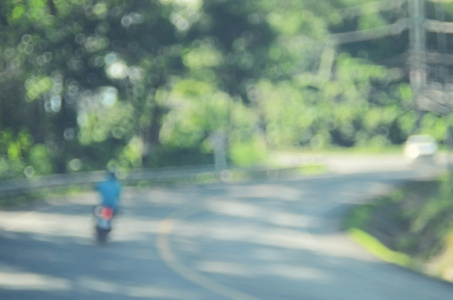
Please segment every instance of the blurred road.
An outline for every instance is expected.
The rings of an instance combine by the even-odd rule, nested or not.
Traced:
[[[397,159],[372,158],[360,160],[336,158],[329,158],[332,174],[309,177],[294,177],[238,183],[224,183],[196,186],[125,189],[123,200],[124,208],[116,221],[110,243],[105,247],[96,246],[93,240],[91,209],[96,202],[96,194],[90,193],[58,199],[53,205],[44,205],[31,209],[0,211],[0,299],[29,299],[42,300],[65,299],[264,299],[345,299],[349,300],[452,299],[453,285],[425,277],[380,261],[349,240],[338,225],[347,210],[373,196],[387,192],[396,184],[408,179],[429,177],[439,172],[439,168],[421,169],[409,169]]]

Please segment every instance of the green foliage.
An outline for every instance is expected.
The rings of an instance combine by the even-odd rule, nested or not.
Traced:
[[[451,184],[451,178],[447,177],[442,180],[437,193],[429,198],[417,214],[416,218],[412,222],[411,230],[416,233],[420,233],[428,230],[436,235],[443,236],[449,228],[445,228],[445,224],[449,224],[449,220],[453,212],[453,204],[451,200],[453,193],[453,188]]]
[[[444,139],[447,128],[446,127],[447,125],[445,119],[440,117],[433,114],[425,114],[422,119],[421,122],[421,126],[426,134],[428,134],[432,136],[438,140],[441,141]]]
[[[25,86],[27,91],[26,93],[26,97],[28,101],[33,101],[42,96],[51,89],[51,88],[53,84],[52,79],[49,77],[40,77],[42,78],[30,77],[25,84]]]
[[[261,162],[263,162],[267,155],[265,148],[264,142],[259,140],[250,140],[248,141],[238,142],[231,145],[230,152],[230,158],[233,163],[238,166],[244,166],[242,167],[252,166]]]
[[[115,98],[116,93],[108,90],[100,93],[98,99],[90,99],[86,105],[91,107],[88,109],[79,109],[78,121],[79,129],[79,140],[82,145],[88,145],[92,143],[98,143],[103,142],[109,139],[121,139],[130,137],[133,130],[132,125],[133,111],[133,107],[128,103],[117,102]],[[113,92],[113,96],[109,94]]]
[[[353,210],[352,211],[345,220],[345,226],[348,230],[355,229],[363,230],[367,227],[369,222],[372,215],[372,207],[368,205],[363,205],[358,207]]]
[[[22,129],[17,133],[13,132],[10,128],[0,133],[0,178],[9,178],[20,177],[24,175],[23,172],[26,166],[26,162],[25,158],[29,152],[32,145],[31,137],[27,129]]]
[[[381,27],[386,25],[386,20],[379,15],[374,14],[372,15],[364,15],[366,16],[360,18],[358,23],[359,25],[358,27],[362,30],[364,30],[376,28]]]
[[[222,61],[221,53],[219,52],[210,40],[207,40],[195,45],[192,49],[188,49],[186,53],[183,56],[183,61],[185,65],[189,68],[194,69],[203,69],[215,67],[220,65]]]
[[[29,155],[29,161],[31,169],[34,175],[48,175],[52,173],[52,163],[51,159],[50,154],[46,146],[41,144],[35,144],[31,149]]]
[[[450,222],[453,211],[451,199],[453,191],[451,185],[451,174],[434,181],[418,181],[406,183],[388,195],[380,197],[367,204],[361,205],[351,210],[345,221],[345,226],[353,238],[373,253],[388,261],[410,267],[414,267],[423,272],[428,272],[437,276],[443,276],[438,273],[432,273],[431,269],[445,269],[451,265],[451,229]]]
[[[345,0],[323,1],[271,1],[267,0],[189,1],[163,0],[158,1],[24,0],[4,0],[0,7],[5,19],[0,25],[0,131],[0,177],[29,176],[59,172],[99,169],[113,163],[128,168],[171,165],[213,161],[213,136],[220,132],[225,136],[228,156],[233,164],[245,165],[259,162],[269,150],[302,147],[320,149],[336,146],[347,147],[362,146],[385,147],[402,142],[413,130],[417,120],[413,108],[413,93],[401,66],[381,65],[381,59],[398,55],[407,49],[405,38],[388,37],[374,41],[335,45],[329,40],[331,33],[377,28],[392,23],[403,15],[402,8],[391,10],[377,8],[371,1]],[[442,141],[445,130],[442,120],[431,114],[425,114],[421,122],[422,130]],[[447,16],[452,7],[447,5]]]

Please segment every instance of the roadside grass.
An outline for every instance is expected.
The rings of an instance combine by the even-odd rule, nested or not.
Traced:
[[[409,267],[414,264],[411,257],[406,254],[391,249],[385,245],[371,233],[373,228],[370,228],[373,218],[377,211],[392,203],[398,203],[404,196],[401,188],[400,188],[387,195],[381,196],[368,203],[357,206],[348,214],[344,221],[344,226],[348,233],[348,234],[354,241],[379,258],[385,261],[405,267]]]
[[[379,197],[365,204],[360,205],[352,209],[343,222],[345,229],[351,238],[371,253],[385,261],[435,277],[453,282],[453,228],[451,224],[453,216],[453,188],[451,182],[452,178],[447,175],[436,180],[428,181],[418,181],[410,182],[400,186],[387,195]]]
[[[301,174],[306,175],[316,175],[323,174],[329,171],[326,165],[321,163],[311,163],[313,164],[308,164],[300,167],[299,170]]]
[[[406,254],[391,250],[385,246],[377,239],[371,235],[364,231],[356,228],[352,228],[349,232],[350,237],[355,241],[363,246],[363,247],[376,256],[385,261],[396,264],[401,266],[410,268],[414,265],[414,261]]]

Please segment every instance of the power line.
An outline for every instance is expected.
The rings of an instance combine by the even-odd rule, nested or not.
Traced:
[[[424,23],[424,25],[425,29],[432,32],[453,34],[453,22],[446,22],[435,20],[426,19]]]
[[[385,26],[380,27],[373,29],[353,31],[351,32],[339,33],[330,35],[330,38],[334,43],[339,44],[352,43],[359,42],[381,38],[388,36],[396,35],[400,34],[405,30],[409,28],[410,23],[410,19],[406,18],[399,20],[392,24]]]
[[[433,64],[438,64],[453,65],[453,54],[449,54],[436,52],[427,52],[426,55],[426,61]]]
[[[399,0],[395,1],[386,1],[371,3],[356,7],[345,9],[339,13],[344,17],[357,17],[366,14],[378,13],[384,10],[397,8],[406,3],[408,4],[409,14],[408,18],[401,19],[392,24],[372,29],[332,34],[329,36],[329,40],[335,44],[343,44],[360,42],[382,38],[389,36],[401,34],[404,30],[409,30],[409,74],[410,82],[414,95],[414,101],[418,110],[438,111],[442,111],[442,114],[448,114],[453,110],[453,106],[445,98],[445,92],[440,96],[439,91],[434,91],[431,87],[427,85],[427,62],[439,64],[442,80],[442,90],[445,91],[445,87],[447,75],[446,65],[449,65],[452,57],[446,53],[446,34],[453,34],[453,22],[445,22],[442,4],[449,3],[453,3],[453,0],[427,0],[435,3],[436,13],[436,20],[427,19],[425,13],[425,0]],[[426,31],[437,33],[438,49],[437,53],[426,53]]]

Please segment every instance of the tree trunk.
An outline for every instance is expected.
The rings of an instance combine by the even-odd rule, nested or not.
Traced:
[[[150,121],[149,126],[145,131],[143,138],[144,146],[145,148],[142,154],[142,166],[144,167],[149,166],[150,162],[150,157],[155,154],[161,145],[159,138],[159,136],[161,125],[161,119],[164,113],[164,111],[161,107],[156,104],[154,100],[155,94],[152,97],[153,104],[150,106],[151,112],[151,117]]]

